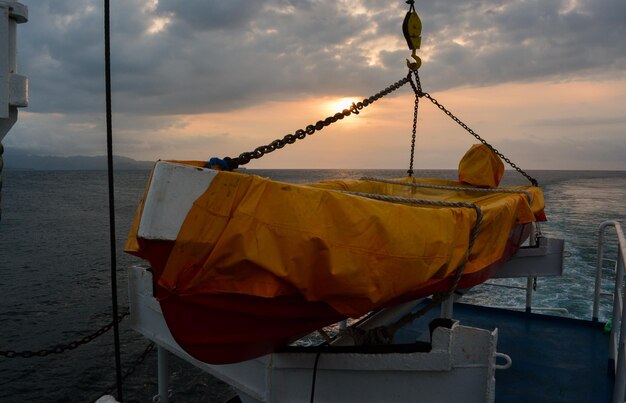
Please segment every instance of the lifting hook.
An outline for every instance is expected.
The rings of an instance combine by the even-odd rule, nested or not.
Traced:
[[[410,7],[403,21],[402,30],[408,46],[412,51],[411,57],[414,61],[413,63],[408,59],[406,60],[408,68],[412,70],[417,70],[421,65],[421,59],[416,55],[415,51],[421,47],[421,37],[422,23],[414,8],[414,0],[408,0],[407,3]]]

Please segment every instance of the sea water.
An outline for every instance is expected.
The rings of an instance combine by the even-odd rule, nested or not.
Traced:
[[[4,171],[2,195],[2,220],[0,224],[0,351],[39,350],[81,339],[110,321],[111,303],[107,176],[105,171]],[[533,301],[534,306],[564,308],[574,317],[590,319],[593,293],[598,224],[607,219],[626,220],[626,172],[576,171],[535,171],[530,174],[538,179],[544,191],[548,221],[540,227],[544,235],[565,239],[565,274],[556,278],[539,278]],[[93,402],[115,383],[113,336],[111,331],[87,344],[62,354],[28,358],[0,358],[0,402]],[[119,304],[123,308],[128,306],[127,268],[141,261],[122,252],[128,230],[149,175],[149,171],[120,171],[115,174],[115,211]],[[171,368],[172,402],[223,402],[233,395],[233,391],[226,385],[182,361],[172,357]],[[403,170],[245,170],[252,173],[282,181],[298,183],[332,179],[349,179],[363,176],[398,177],[405,175]],[[156,392],[156,353],[151,351],[124,382],[124,401],[129,402],[148,402]],[[525,291],[484,284],[471,292],[470,299],[488,305],[524,306]],[[126,320],[120,324],[123,371],[129,370],[149,342],[130,329]],[[416,176],[455,179],[455,170],[417,171]],[[510,185],[527,184],[526,180],[515,172],[507,171],[504,182]],[[602,300],[602,317],[606,318],[610,309],[610,299]],[[499,280],[495,282],[524,286],[526,280]]]

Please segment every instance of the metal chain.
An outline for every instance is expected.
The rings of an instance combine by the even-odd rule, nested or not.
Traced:
[[[142,353],[137,357],[128,370],[126,370],[122,378],[122,383],[124,383],[137,369],[145,360],[150,352],[154,350],[155,345],[154,342],[150,342],[146,347]],[[116,384],[112,384],[108,389],[103,392],[94,397],[96,398],[89,401],[94,401],[103,395],[107,395],[113,392],[116,388]]]
[[[287,134],[281,139],[277,139],[266,145],[257,147],[254,151],[241,153],[237,158],[224,157],[224,159],[231,169],[247,164],[253,159],[258,159],[269,153],[302,139],[352,114],[358,114],[360,110],[381,98],[395,91],[409,82],[415,94],[415,96],[410,162],[407,176],[412,176],[413,170],[419,98],[424,97],[428,99],[453,120],[517,171],[529,180],[534,186],[538,186],[538,182],[475,132],[428,93],[423,91],[419,77],[418,70],[410,69],[407,76],[374,95],[352,104],[349,108],[335,114],[308,126],[304,129],[297,129],[294,134]],[[413,82],[412,75],[414,76],[416,82]]]
[[[538,183],[536,179],[532,177],[514,163],[495,148],[470,128],[463,122],[442,105],[434,98],[430,94],[426,92],[422,92],[421,95],[428,99],[441,110],[453,120],[462,127],[483,144],[485,145],[503,160],[518,172],[528,179],[532,184],[534,186],[538,186]]]
[[[281,139],[277,139],[266,145],[257,147],[254,151],[241,153],[238,157],[234,158],[227,157],[223,159],[233,168],[241,165],[245,165],[253,159],[258,159],[269,153],[282,148],[286,145],[295,143],[298,140],[304,139],[307,135],[311,135],[327,126],[353,114],[359,114],[359,111],[383,97],[393,92],[409,82],[409,77],[407,76],[374,95],[352,104],[349,108],[335,114],[308,126],[304,129],[295,130],[295,134],[287,134]]]
[[[414,172],[413,170],[415,149],[417,123],[419,103],[420,95],[422,92],[421,84],[416,70],[409,70],[407,77],[412,88],[415,94],[414,109],[412,131],[411,145],[410,152],[410,161],[409,168],[407,171],[408,176],[411,178]],[[414,83],[410,76],[415,73],[416,83]]]
[[[88,343],[110,330],[114,324],[113,319],[111,322],[91,334],[84,337],[82,339],[65,344],[60,344],[52,348],[35,351],[31,351],[27,350],[23,351],[14,351],[10,350],[6,351],[0,351],[0,356],[8,358],[20,358],[43,357],[53,354],[60,354],[66,351],[75,349],[80,346]],[[118,316],[117,323],[121,322],[130,312],[126,311]]]
[[[132,363],[131,367],[124,373],[122,380],[124,382],[134,373],[139,366],[146,358],[150,352],[154,350],[155,344],[154,342],[150,342],[140,356],[138,356],[136,360]]]

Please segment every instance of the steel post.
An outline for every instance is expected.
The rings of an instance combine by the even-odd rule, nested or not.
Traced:
[[[158,393],[157,398],[159,403],[169,403],[169,362],[168,351],[162,346],[158,345],[157,349],[158,359]]]

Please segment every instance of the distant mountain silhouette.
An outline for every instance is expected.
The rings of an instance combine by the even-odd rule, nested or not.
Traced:
[[[80,156],[62,157],[34,155],[17,149],[6,148],[3,155],[4,163],[4,169],[27,170],[103,170],[107,169],[107,156]],[[153,167],[154,161],[138,161],[130,158],[119,156],[113,156],[114,169],[118,170],[149,169]]]

